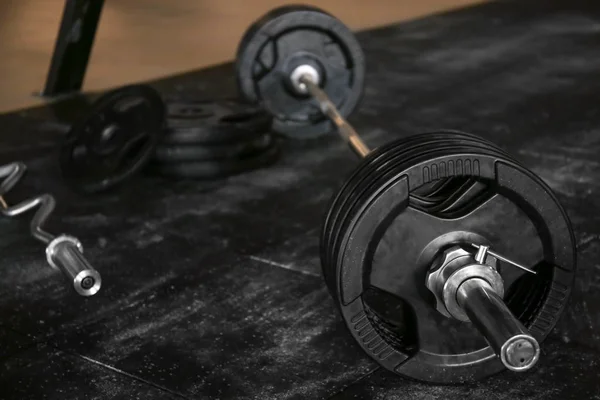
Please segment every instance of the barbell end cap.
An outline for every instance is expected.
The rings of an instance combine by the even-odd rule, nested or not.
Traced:
[[[500,356],[502,362],[507,369],[516,372],[523,372],[528,370],[535,366],[540,357],[540,347],[538,342],[533,336],[526,334],[520,334],[512,337],[504,343],[501,349]]]
[[[80,295],[85,297],[89,297],[94,295],[100,290],[102,282],[101,276],[97,270],[93,269],[86,269],[77,274],[77,275],[73,280],[73,286],[76,292]]]

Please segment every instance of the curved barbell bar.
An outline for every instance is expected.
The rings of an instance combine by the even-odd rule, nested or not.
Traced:
[[[21,180],[27,169],[25,164],[21,162],[15,162],[0,167],[0,179],[4,179],[0,184],[0,213],[8,217],[18,216],[30,210],[37,208],[30,224],[30,231],[33,237],[46,245],[46,258],[49,265],[53,268],[62,272],[72,284],[76,292],[83,296],[91,296],[98,292],[101,286],[101,275],[89,263],[83,255],[83,247],[77,238],[65,234],[54,235],[44,230],[43,226],[53,211],[56,203],[54,197],[49,194],[43,194],[23,201],[15,205],[9,206],[3,197]]]

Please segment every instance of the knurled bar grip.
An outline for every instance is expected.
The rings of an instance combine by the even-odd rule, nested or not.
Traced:
[[[318,101],[321,111],[325,115],[336,125],[339,133],[357,155],[362,158],[366,157],[371,151],[368,147],[362,140],[356,131],[343,117],[339,112],[337,108],[331,101],[326,94],[313,80],[309,75],[304,75],[300,77],[299,82],[305,85],[308,92]]]

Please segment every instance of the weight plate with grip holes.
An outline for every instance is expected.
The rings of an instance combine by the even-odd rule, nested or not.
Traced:
[[[153,159],[158,162],[165,163],[173,163],[193,161],[226,160],[230,160],[259,153],[265,150],[271,146],[274,140],[273,136],[269,133],[259,136],[235,143],[228,144],[180,145],[159,144],[156,149]]]
[[[274,116],[273,130],[289,137],[298,138],[311,138],[330,132],[333,128],[332,124],[323,114],[314,100],[309,95],[298,93],[291,82],[292,73],[298,66],[310,66],[320,77],[320,85],[338,109],[342,116],[347,117],[357,106],[362,96],[365,71],[365,58],[361,48],[353,33],[339,20],[317,8],[304,6],[284,6],[271,11],[258,20],[246,31],[238,47],[235,66],[238,87],[242,97],[252,103],[258,103]]]
[[[155,163],[151,164],[151,171],[159,175],[178,178],[210,179],[221,178],[246,172],[268,166],[276,161],[279,155],[279,147],[274,143],[268,148],[261,152],[246,156],[237,159],[187,162],[171,163]]]
[[[258,107],[242,103],[229,99],[206,101],[177,101],[167,104],[167,132],[163,140],[163,144],[174,145],[223,144],[236,143],[261,136],[270,131],[272,121],[272,117]]]
[[[72,126],[62,145],[60,155],[60,166],[64,179],[77,190],[87,193],[99,192],[113,187],[129,178],[141,170],[150,158],[163,133],[165,109],[161,96],[153,88],[143,85],[133,85],[117,89],[102,96],[95,102],[90,113],[79,122]]]
[[[540,343],[549,334],[563,310],[571,290],[576,269],[576,258],[574,237],[568,217],[549,187],[537,176],[493,145],[464,135],[456,135],[454,140],[433,135],[429,139],[424,137],[399,140],[373,151],[344,185],[332,203],[321,236],[321,259],[326,282],[340,308],[343,318],[359,345],[380,364],[395,373],[428,382],[455,383],[475,380],[502,371],[504,367],[483,337],[472,325],[446,317],[436,310],[435,301],[425,285],[426,274],[439,250],[458,243],[479,242],[493,247],[498,253],[511,255],[525,265],[535,265],[536,276],[500,263],[499,271],[504,281],[506,305]],[[464,193],[470,182],[478,187],[480,195],[456,202],[444,199]],[[431,204],[444,206],[431,208],[413,200],[415,195]],[[451,179],[457,181],[441,191],[442,182]]]

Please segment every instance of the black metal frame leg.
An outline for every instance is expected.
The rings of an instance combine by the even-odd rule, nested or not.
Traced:
[[[105,0],[66,0],[62,19],[44,90],[41,95],[51,97],[77,91],[81,89],[101,13]]]

